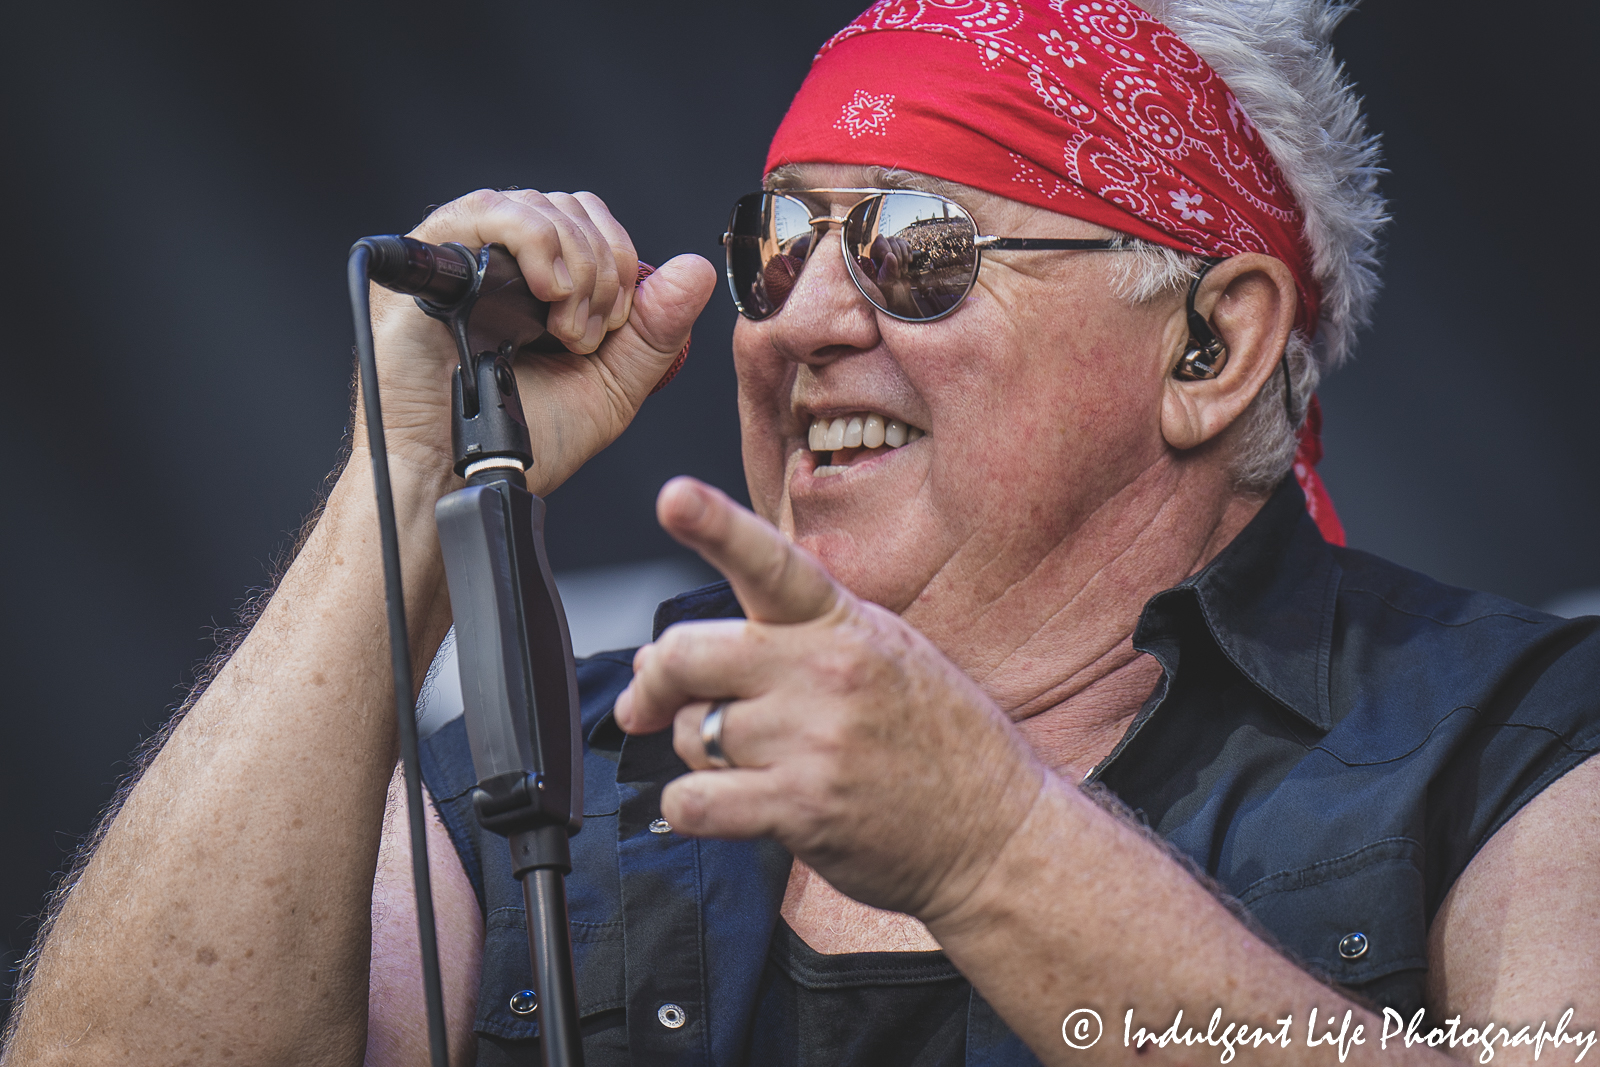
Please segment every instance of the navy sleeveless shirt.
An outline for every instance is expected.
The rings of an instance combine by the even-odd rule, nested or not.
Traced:
[[[1422,1003],[1428,926],[1452,884],[1485,841],[1531,798],[1600,747],[1600,617],[1562,620],[1492,596],[1446,586],[1364,553],[1327,545],[1305,512],[1301,491],[1289,477],[1241,534],[1204,571],[1149,601],[1135,631],[1135,646],[1160,661],[1164,678],[1116,748],[1092,776],[1232,895],[1303,965],[1374,1003],[1409,1013]],[[611,706],[632,675],[630,650],[587,657],[577,668],[586,743],[584,827],[572,842],[575,869],[568,882],[578,999],[589,1067],[661,1063],[733,1066],[743,1063],[792,858],[776,843],[698,840],[677,834],[660,821],[659,791],[686,769],[672,750],[670,733],[626,738],[611,718]],[[482,1065],[538,1063],[536,1014],[517,1015],[511,998],[531,985],[520,887],[510,875],[506,843],[476,827],[469,796],[475,777],[459,717],[423,742],[423,775],[483,907],[486,931],[481,990],[475,1023]],[[964,1057],[968,1067],[1035,1064],[1036,1059],[974,990],[967,999]],[[656,633],[681,620],[739,616],[739,606],[723,582],[670,599],[656,611]]]

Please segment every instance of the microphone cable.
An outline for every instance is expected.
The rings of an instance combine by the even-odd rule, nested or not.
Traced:
[[[355,331],[359,373],[380,530],[393,681],[400,750],[406,791],[419,940],[428,1029],[431,1067],[448,1067],[448,1045],[427,845],[413,679],[404,604],[399,543],[381,409],[370,308],[369,269],[373,248],[364,240],[352,246],[347,265],[348,286]]]

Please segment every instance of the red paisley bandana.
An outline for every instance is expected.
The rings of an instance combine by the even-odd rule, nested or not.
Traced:
[[[1301,303],[1296,323],[1314,332],[1320,298],[1303,236],[1301,211],[1256,129],[1222,79],[1170,29],[1127,0],[880,0],[824,45],[771,144],[765,169],[798,162],[873,165],[921,172],[1084,220],[1188,253],[1213,257],[1260,251],[1284,261],[1297,280]],[[1320,410],[1308,419],[1294,467],[1313,515],[1328,540],[1343,544],[1343,531],[1313,465],[1320,456]]]

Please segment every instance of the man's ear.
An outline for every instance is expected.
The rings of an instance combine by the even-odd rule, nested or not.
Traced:
[[[1236,421],[1267,382],[1281,360],[1298,309],[1298,294],[1292,274],[1282,260],[1256,253],[1233,256],[1209,268],[1195,294],[1194,307],[1227,350],[1216,378],[1192,380],[1177,376],[1181,359],[1191,340],[1183,308],[1176,312],[1182,322],[1175,332],[1185,340],[1168,357],[1166,386],[1161,415],[1162,436],[1175,449],[1190,450],[1216,437]]]

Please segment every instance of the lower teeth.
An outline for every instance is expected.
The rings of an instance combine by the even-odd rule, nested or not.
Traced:
[[[814,476],[819,477],[823,477],[841,474],[849,468],[842,466],[835,466],[829,465],[816,467],[813,472]]]

